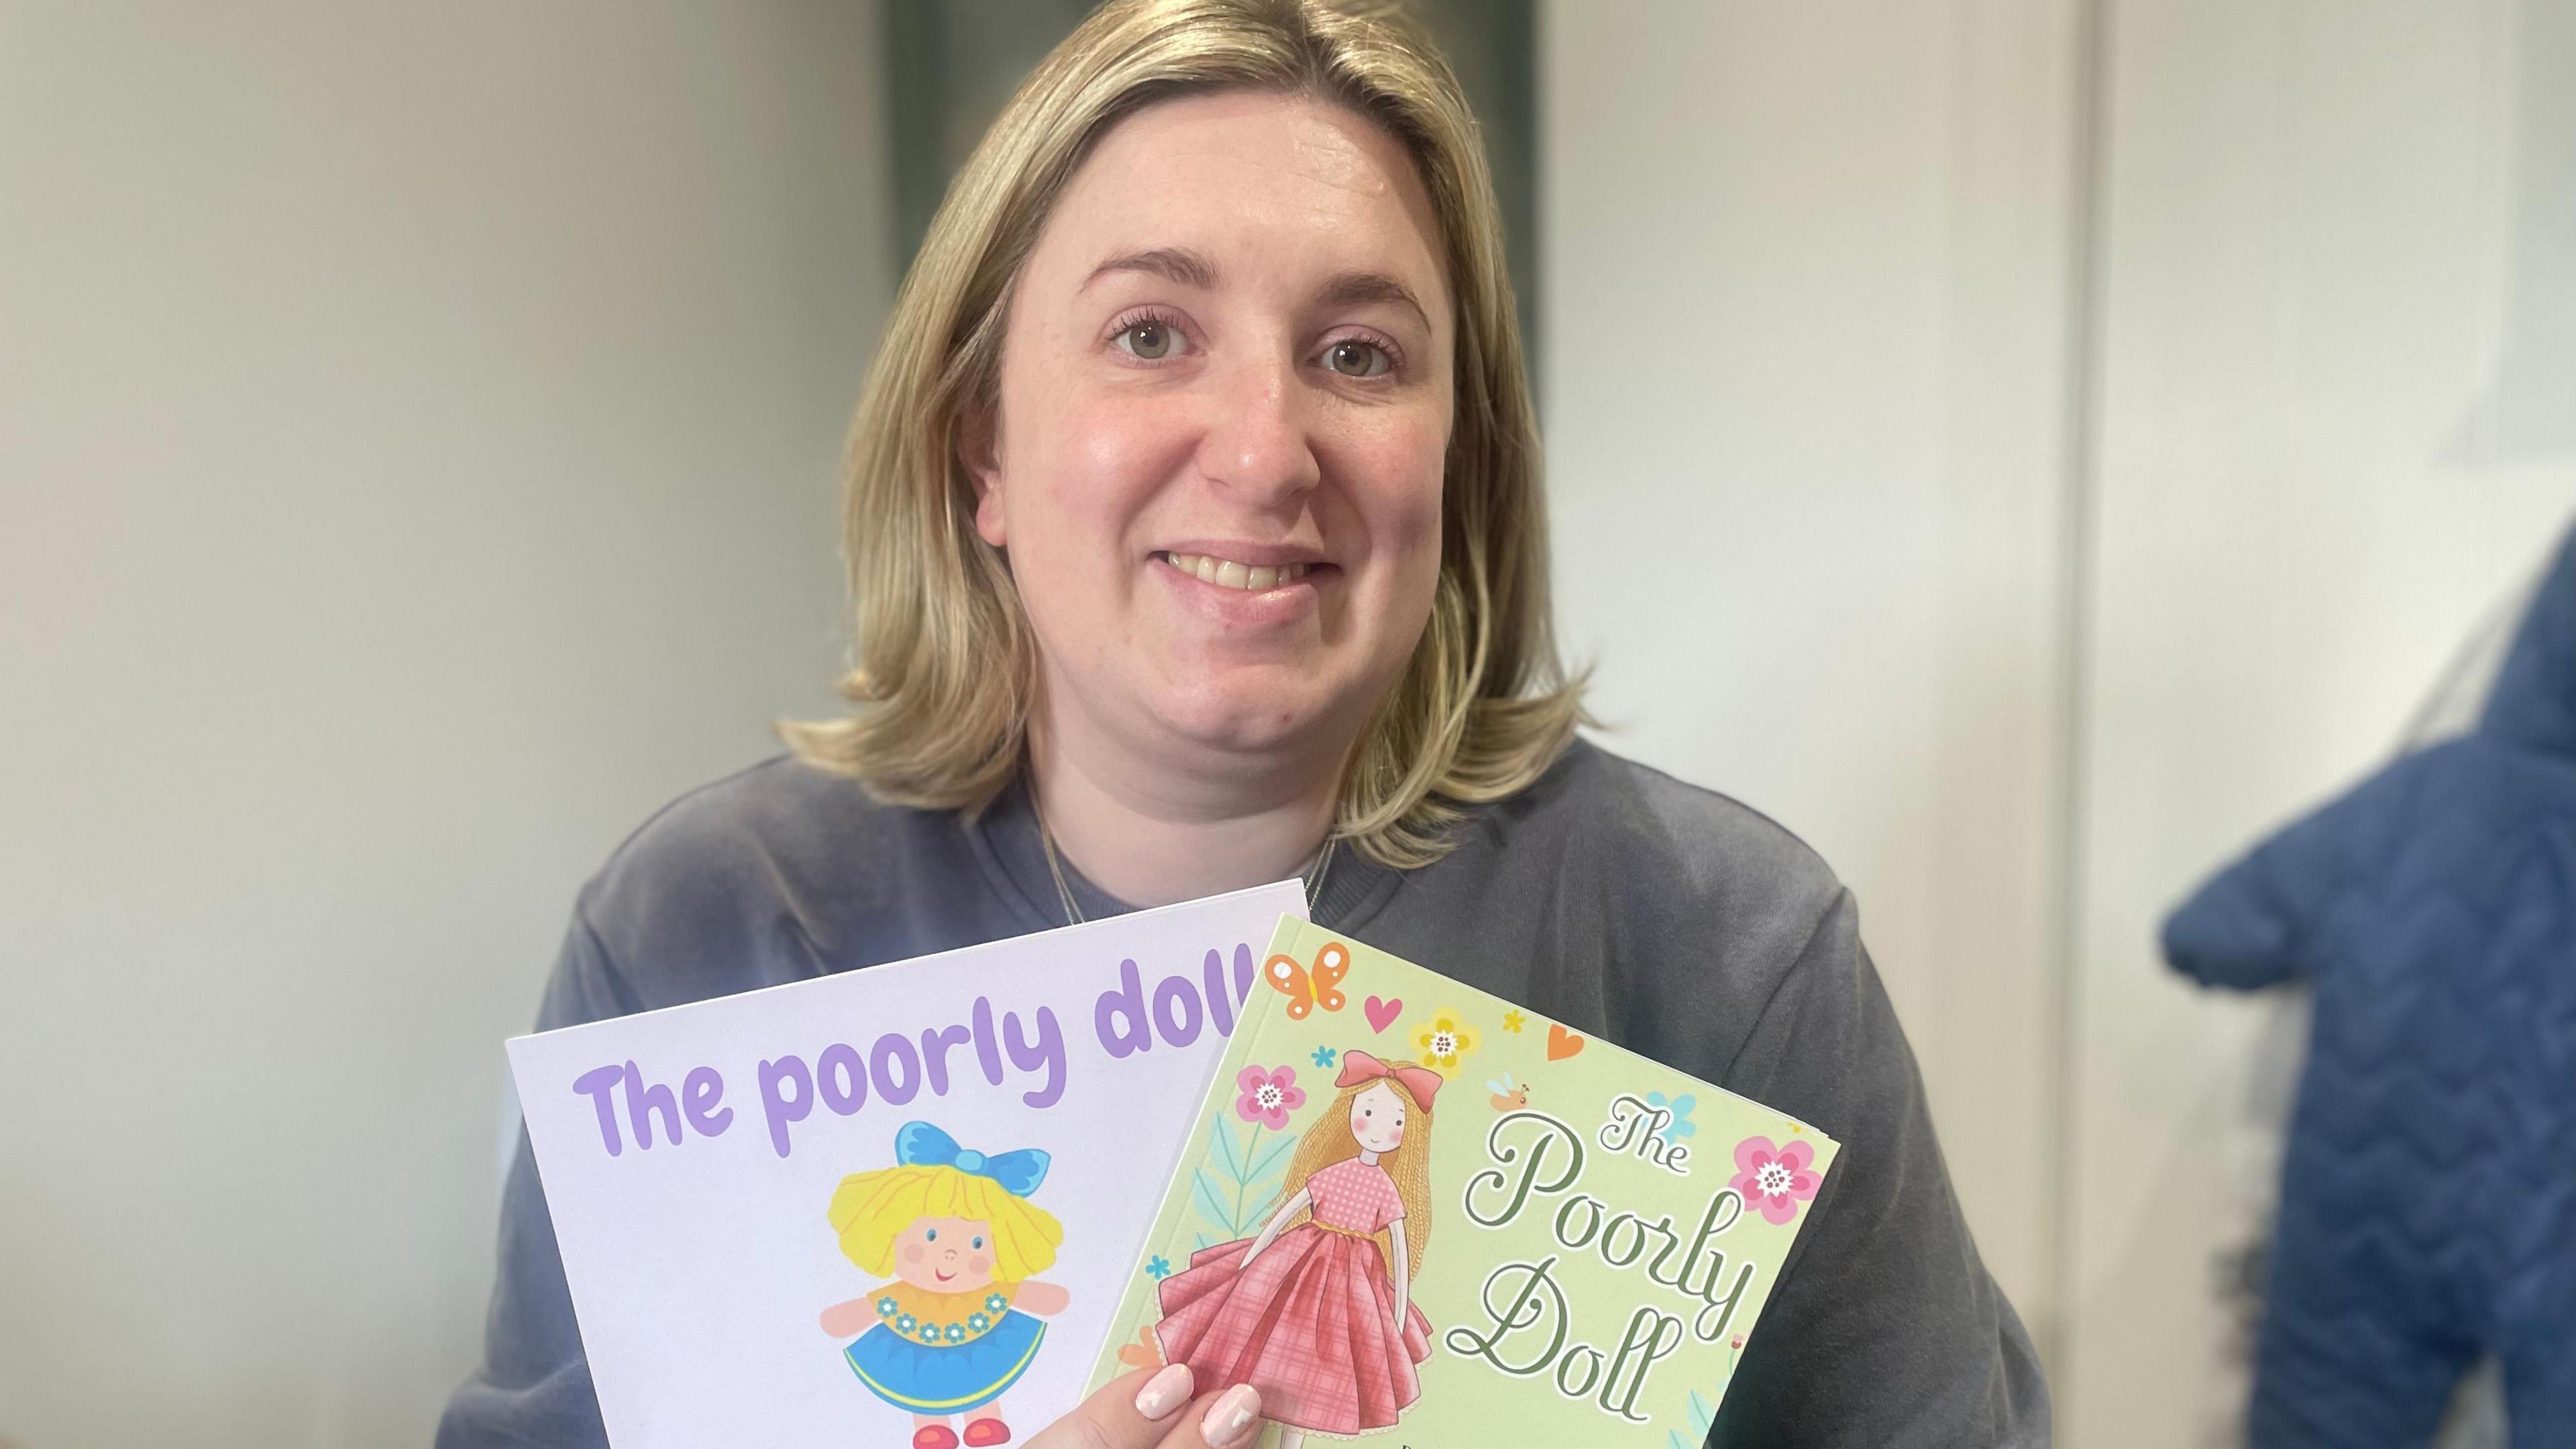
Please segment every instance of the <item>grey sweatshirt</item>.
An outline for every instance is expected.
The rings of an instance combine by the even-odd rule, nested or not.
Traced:
[[[1982,1264],[1946,1175],[1916,1064],[1858,932],[1855,902],[1813,851],[1754,810],[1578,742],[1530,789],[1472,813],[1448,857],[1406,873],[1337,850],[1314,907],[1314,920],[1814,1124],[1843,1147],[1723,1400],[1710,1445],[1926,1446],[2047,1444],[2050,1404],[2029,1337]],[[1065,924],[1025,793],[1014,788],[978,818],[878,804],[857,784],[778,758],[685,796],[644,824],[582,892],[537,1021],[551,1029],[940,951]],[[453,1398],[438,1432],[438,1449],[604,1445],[605,1439],[541,1185],[524,1136],[506,1189],[484,1364]],[[1081,911],[1094,918],[1128,909],[1067,870]]]

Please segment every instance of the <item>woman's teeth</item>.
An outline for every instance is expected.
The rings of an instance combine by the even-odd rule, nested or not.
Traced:
[[[1248,591],[1261,591],[1301,579],[1312,565],[1298,563],[1271,567],[1251,566],[1210,556],[1167,553],[1163,556],[1176,568],[1205,582]]]

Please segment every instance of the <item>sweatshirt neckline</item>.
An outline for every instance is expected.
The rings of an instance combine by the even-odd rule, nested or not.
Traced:
[[[976,858],[1007,907],[1034,931],[1067,926],[1046,858],[1024,771],[978,814],[960,820]],[[1403,873],[1372,861],[1346,845],[1335,851],[1320,892],[1309,908],[1315,923],[1338,931],[1356,928],[1375,916],[1403,883]],[[1059,856],[1066,884],[1086,921],[1130,913],[1139,908],[1106,892],[1083,876],[1074,863]]]

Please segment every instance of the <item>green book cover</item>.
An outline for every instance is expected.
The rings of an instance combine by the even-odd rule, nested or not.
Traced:
[[[1813,1127],[1324,928],[1284,917],[1151,1231],[1092,1379],[1095,1387],[1131,1368],[1185,1360],[1201,1393],[1247,1381],[1262,1392],[1269,1446],[1375,1435],[1407,1449],[1574,1443],[1693,1449],[1703,1441],[1749,1334],[1838,1148]]]

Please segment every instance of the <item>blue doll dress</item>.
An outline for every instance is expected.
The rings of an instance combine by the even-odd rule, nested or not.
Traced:
[[[871,1301],[880,1321],[843,1351],[862,1385],[891,1405],[922,1416],[960,1414],[999,1399],[1023,1374],[1043,1341],[1045,1326],[1039,1318],[1010,1309],[1017,1284],[995,1285],[979,1293],[935,1294],[900,1283],[886,1285]]]

